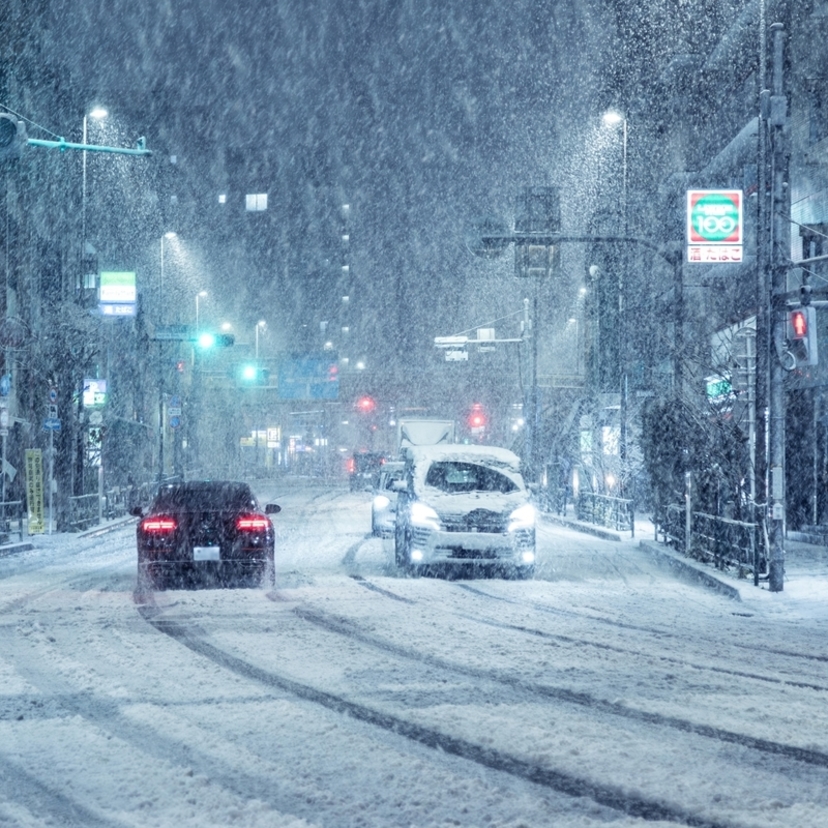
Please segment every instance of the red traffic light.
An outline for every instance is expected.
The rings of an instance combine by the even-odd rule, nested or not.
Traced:
[[[469,427],[474,431],[479,431],[486,428],[487,422],[487,416],[482,404],[475,403],[472,407],[467,419]]]
[[[789,322],[789,332],[792,339],[798,340],[807,338],[808,334],[808,316],[804,309],[790,311]]]
[[[356,406],[357,410],[364,414],[368,414],[373,413],[376,408],[376,401],[371,397],[366,395],[361,397],[357,400]]]

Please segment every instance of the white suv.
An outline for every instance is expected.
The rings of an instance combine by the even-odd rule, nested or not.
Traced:
[[[412,573],[438,565],[481,569],[490,568],[525,577],[533,576],[535,561],[535,509],[520,471],[520,460],[514,453],[503,448],[475,445],[443,445],[410,448],[404,478],[395,485],[398,491],[395,531],[395,558],[398,566]]]

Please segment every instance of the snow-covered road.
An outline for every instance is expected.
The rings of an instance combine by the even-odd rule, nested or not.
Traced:
[[[828,661],[825,645],[828,614],[792,615],[741,604],[672,580],[631,542],[613,543],[547,524],[539,532],[537,575],[534,581],[410,579],[396,573],[391,541],[369,537],[370,505],[367,493],[260,485],[261,500],[277,500],[277,589],[172,590],[136,596],[134,524],[83,537],[42,536],[35,550],[0,559],[0,826],[511,826],[684,825],[716,826],[823,826],[828,823]]]

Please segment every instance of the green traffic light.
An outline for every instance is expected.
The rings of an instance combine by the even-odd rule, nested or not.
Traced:
[[[204,349],[208,349],[214,347],[216,343],[216,338],[215,334],[206,332],[198,335],[197,341],[199,346]]]
[[[244,381],[251,382],[256,380],[258,376],[258,366],[251,364],[247,364],[242,367],[241,377]]]

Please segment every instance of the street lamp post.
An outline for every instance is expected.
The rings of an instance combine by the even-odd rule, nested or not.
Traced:
[[[619,431],[619,492],[623,497],[625,479],[627,452],[627,431],[628,381],[626,361],[625,320],[625,280],[628,257],[625,245],[623,258],[618,271],[618,314],[617,325],[620,384]],[[628,122],[625,114],[614,110],[608,110],[603,117],[604,124],[611,127],[621,125],[622,131],[622,236],[628,237],[627,181],[628,177],[627,162],[627,142]]]
[[[160,485],[163,481],[164,467],[164,444],[165,438],[163,353],[163,342],[159,339],[158,346],[159,350],[158,365],[158,389],[159,423],[159,458],[158,481]],[[164,286],[165,251],[164,240],[169,240],[176,237],[176,232],[169,231],[160,237],[160,270],[158,292],[158,306],[157,315],[159,327],[163,324],[164,314],[163,290]]]
[[[266,330],[266,322],[263,320],[261,320],[256,323],[255,330],[255,358],[258,362],[259,354],[259,336],[260,330]]]
[[[87,198],[87,151],[84,149],[82,153],[82,180],[81,231],[81,271],[85,268],[86,248],[86,220]],[[108,116],[107,110],[101,107],[95,107],[88,114],[84,114],[82,126],[82,142],[83,146],[87,146],[88,122],[88,118],[91,117],[100,120]],[[81,278],[85,277],[85,273],[81,272]]]
[[[200,325],[199,302],[201,298],[207,297],[208,293],[204,290],[202,290],[197,293],[195,297],[196,317],[196,329],[198,333]]]

